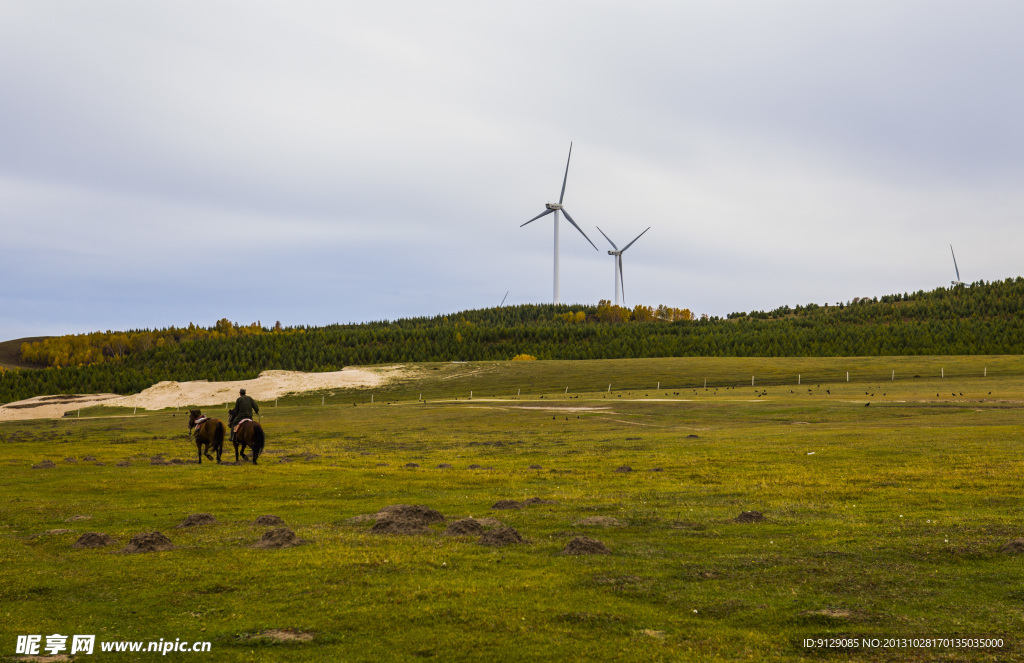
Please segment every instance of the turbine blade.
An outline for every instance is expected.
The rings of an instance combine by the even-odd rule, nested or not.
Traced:
[[[621,252],[617,257],[619,270],[619,275],[620,287],[622,294],[623,304],[624,308],[626,303],[625,304],[624,282],[622,266],[622,257]]]
[[[649,227],[646,229],[639,235],[622,249],[624,251],[627,249],[644,234],[651,228]]]
[[[597,228],[605,238],[611,244],[615,250],[618,250],[618,248],[610,238],[598,227]]]
[[[549,209],[538,215],[521,225],[520,227],[522,227],[555,211],[554,210]]]
[[[955,252],[953,252],[953,248],[951,244],[950,247],[951,249],[951,253],[953,257],[955,269],[956,271],[957,281],[960,281],[960,277],[957,264],[955,258]]]
[[[510,290],[508,290],[505,294],[499,306],[499,308],[503,307],[504,303],[504,302],[507,298],[508,293],[509,295]]]
[[[570,223],[583,235],[595,250],[598,250],[596,246],[575,222],[564,208],[562,208],[562,212]]]
[[[559,204],[561,204],[563,200],[566,186],[568,169],[569,169],[569,163],[571,159],[572,142],[571,141],[567,163],[565,173],[563,180],[563,184],[559,200]]]

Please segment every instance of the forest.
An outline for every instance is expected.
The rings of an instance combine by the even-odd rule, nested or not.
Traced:
[[[723,318],[694,315],[690,310],[665,306],[624,308],[602,301],[597,306],[536,304],[464,311],[450,315],[314,327],[265,327],[260,324],[239,325],[223,318],[210,328],[196,327],[108,332],[56,337],[22,345],[22,359],[47,367],[0,371],[0,404],[43,394],[107,392],[130,395],[161,381],[254,379],[262,370],[333,371],[347,366],[405,362],[508,360],[522,354],[544,359],[594,359],[699,356],[743,356],[747,357],[1024,354],[1024,278],[1017,278],[820,305],[782,306],[771,311],[737,312]]]

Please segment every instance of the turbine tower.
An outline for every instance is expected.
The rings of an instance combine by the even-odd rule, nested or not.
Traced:
[[[955,287],[959,285],[964,285],[960,278],[958,267],[956,263],[955,256],[955,252],[953,252],[953,247],[950,245],[952,257],[953,257],[954,265],[957,279],[951,282],[952,287]]]
[[[555,304],[560,304],[559,271],[559,212],[563,213],[568,221],[572,224],[597,251],[598,249],[575,222],[562,204],[564,196],[571,153],[572,143],[570,143],[569,156],[567,163],[560,196],[558,203],[547,203],[545,211],[519,226],[524,226],[549,214],[554,214],[554,255],[553,300]]]
[[[650,229],[650,226],[642,232],[622,249],[618,249],[614,242],[598,227],[599,231],[612,246],[614,250],[608,251],[608,254],[614,257],[614,273],[615,278],[614,282],[615,290],[614,300],[615,306],[620,306],[620,300],[619,296],[621,290],[622,296],[622,303],[625,304],[624,297],[624,290],[622,274],[622,254]]]

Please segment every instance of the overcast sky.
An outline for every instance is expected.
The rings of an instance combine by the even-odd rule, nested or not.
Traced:
[[[1024,273],[1024,91],[1024,5],[1018,2],[871,1],[533,2],[119,2],[0,2],[0,340],[32,335],[234,321],[313,325],[444,313],[498,305],[552,300],[552,217],[518,227],[558,198],[569,142],[574,144],[564,204],[600,251],[561,221],[561,300],[588,303],[613,296],[613,263],[597,225],[619,244],[652,227],[624,256],[626,304],[666,304],[714,315],[947,286],[955,275],[948,245],[954,245],[963,281],[1002,279]]]

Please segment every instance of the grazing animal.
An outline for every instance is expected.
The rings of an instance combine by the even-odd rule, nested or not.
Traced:
[[[189,412],[189,432],[194,438],[197,448],[198,461],[201,465],[204,454],[210,460],[215,460],[220,464],[223,448],[223,442],[225,435],[225,425],[219,420],[202,416],[200,410],[192,408]],[[211,449],[216,455],[216,459],[210,455]]]
[[[244,453],[246,447],[250,447],[252,454],[252,463],[255,465],[259,456],[263,450],[265,445],[265,435],[261,425],[257,422],[251,420],[243,422],[236,427],[235,438],[233,443],[236,455],[236,463],[241,455],[241,459],[250,460]]]

